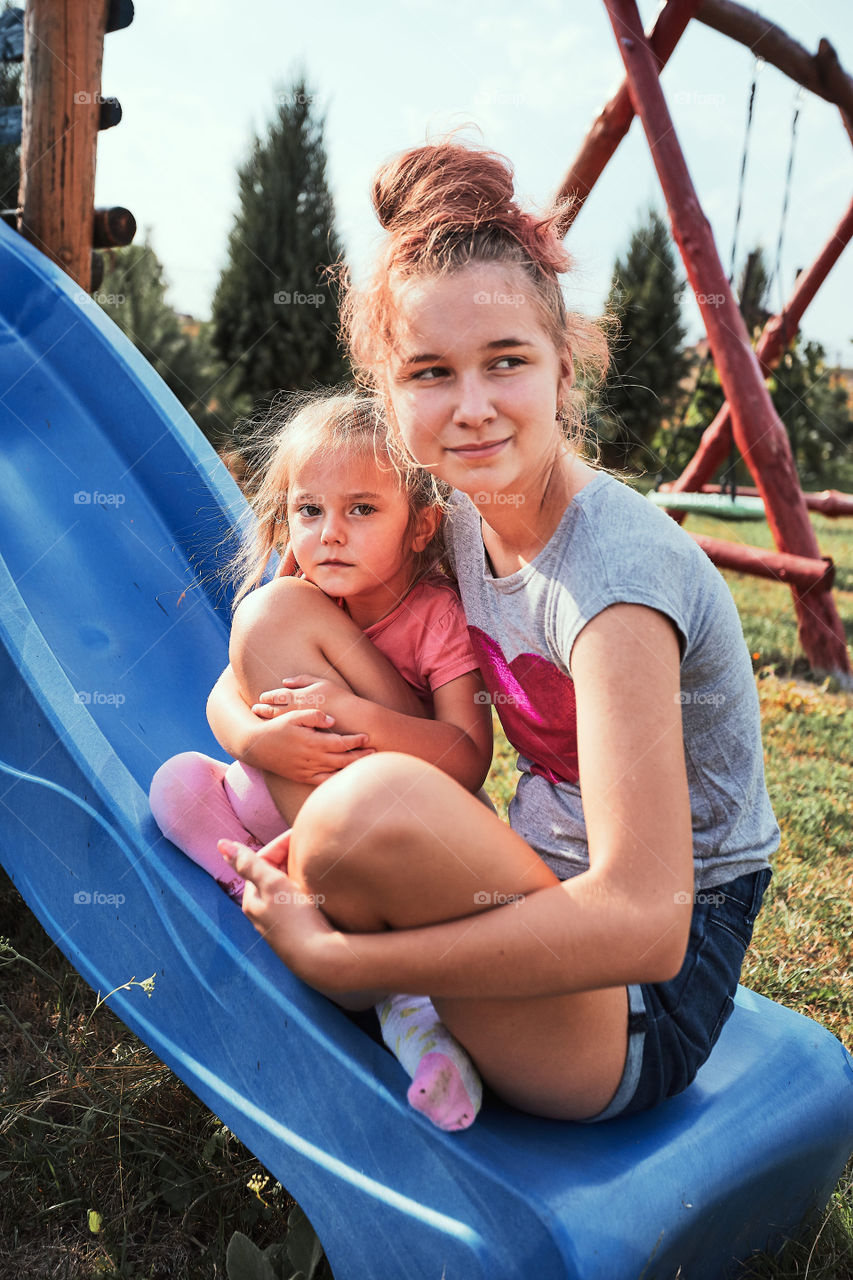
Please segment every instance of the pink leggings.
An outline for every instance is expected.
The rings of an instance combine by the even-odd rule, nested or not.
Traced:
[[[151,811],[162,833],[238,899],[242,897],[244,881],[232,872],[217,849],[217,841],[223,838],[237,840],[257,850],[287,829],[287,824],[275,805],[260,771],[239,762],[225,763],[193,751],[174,756],[163,764],[152,779],[149,795]]]

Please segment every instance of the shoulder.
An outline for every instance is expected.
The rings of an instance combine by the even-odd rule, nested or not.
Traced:
[[[553,603],[557,629],[570,649],[578,633],[590,620],[616,604],[641,605],[663,614],[674,624],[680,636],[682,655],[701,642],[704,632],[711,627],[718,638],[726,622],[739,633],[739,622],[731,595],[719,571],[684,529],[637,491],[603,471],[577,495],[561,525],[548,570],[557,587]]]
[[[442,573],[435,572],[428,575],[417,583],[406,598],[406,605],[411,613],[422,619],[428,619],[433,623],[444,618],[448,623],[460,621],[464,627],[464,612],[456,584]]]

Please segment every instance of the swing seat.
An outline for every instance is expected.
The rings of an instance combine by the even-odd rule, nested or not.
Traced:
[[[3,503],[0,507],[0,684],[2,708],[0,859],[55,943],[119,1016],[245,1143],[299,1201],[321,1238],[337,1280],[449,1280],[674,1277],[717,1280],[754,1249],[773,1248],[828,1198],[853,1145],[853,1072],[849,1055],[830,1033],[806,1018],[744,990],[711,1058],[688,1091],[649,1114],[592,1127],[544,1120],[489,1102],[472,1130],[448,1136],[407,1107],[403,1069],[356,1022],[291,976],[217,885],[158,834],[146,801],[149,780],[162,759],[187,748],[218,751],[203,716],[207,692],[226,661],[229,599],[217,576],[245,504],[228,473],[144,359],[70,280],[7,227],[0,225],[0,312]],[[154,990],[118,987],[154,975]]]
[[[652,491],[646,497],[656,505],[666,510],[676,510],[688,513],[709,515],[717,518],[737,521],[762,520],[766,518],[765,508],[762,499],[757,497],[741,496],[732,497],[724,494],[685,492],[677,493]]]

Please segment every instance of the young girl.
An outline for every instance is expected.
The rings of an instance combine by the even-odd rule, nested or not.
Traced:
[[[222,681],[239,692],[238,714],[223,717],[227,732],[243,736],[231,766],[191,751],[165,762],[152,781],[149,803],[162,832],[240,899],[245,884],[229,872],[216,847],[219,837],[238,839],[257,849],[283,831],[320,781],[387,742],[437,761],[466,787],[479,788],[491,760],[491,722],[459,600],[448,578],[434,570],[442,555],[441,508],[434,480],[420,468],[396,468],[385,446],[385,426],[375,402],[362,395],[311,397],[299,411],[265,428],[273,446],[255,502],[259,519],[242,559],[233,631],[232,662]],[[385,1039],[413,1077],[409,1101],[443,1129],[462,1129],[473,1121],[481,1099],[480,1083],[465,1053],[440,1025],[428,1000],[395,995],[382,1001],[378,1009]],[[309,666],[324,675],[341,697],[331,717],[320,699],[302,697],[297,689],[257,697],[271,683]],[[302,578],[281,578],[248,594],[262,578],[274,549],[293,557]],[[265,774],[253,767],[253,741],[262,722],[248,709],[254,702],[257,715],[275,718],[264,740],[274,746]],[[250,621],[270,607],[287,615],[281,633],[265,634],[253,623],[251,646],[240,643]],[[347,719],[369,731],[350,734]]]
[[[710,1052],[727,1017],[779,837],[764,782],[758,699],[737,612],[721,575],[685,532],[625,484],[585,463],[580,452],[575,367],[601,355],[602,339],[591,322],[566,310],[559,278],[570,263],[555,231],[559,211],[542,218],[519,208],[505,158],[452,141],[410,150],[379,170],[372,201],[388,237],[371,282],[346,296],[345,324],[353,360],[384,400],[391,428],[411,457],[454,488],[447,538],[475,651],[522,772],[507,828],[446,774],[411,756],[383,753],[356,761],[307,800],[291,831],[258,856],[224,841],[224,854],[249,882],[242,908],[284,961],[309,984],[332,995],[373,988],[428,993],[442,1019],[470,1053],[485,1080],[511,1104],[541,1115],[589,1121],[640,1111],[685,1088]],[[324,907],[275,899],[294,886],[324,890]],[[305,677],[299,686],[322,695],[329,682]]]

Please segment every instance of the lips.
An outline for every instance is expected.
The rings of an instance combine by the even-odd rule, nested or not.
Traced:
[[[461,457],[473,458],[490,457],[495,455],[508,441],[508,437],[495,440],[468,444],[449,448],[449,451]]]

